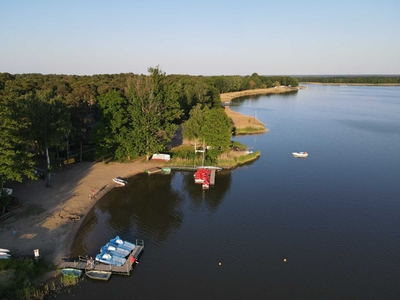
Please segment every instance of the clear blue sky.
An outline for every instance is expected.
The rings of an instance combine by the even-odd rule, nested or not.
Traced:
[[[293,1],[243,0],[178,0],[86,1],[0,0],[0,72],[19,73],[70,74],[83,75],[121,73],[129,72],[147,74],[147,68],[159,65],[162,70],[168,74],[211,75],[249,75],[255,72],[261,75],[342,74],[400,74],[400,0]]]

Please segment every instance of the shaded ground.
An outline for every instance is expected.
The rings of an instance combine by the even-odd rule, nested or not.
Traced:
[[[159,166],[161,162],[138,160],[130,163],[112,163],[106,164],[85,162],[74,164],[53,176],[50,187],[46,188],[46,182],[41,180],[32,181],[28,180],[22,183],[13,183],[8,185],[13,191],[13,196],[17,197],[22,204],[20,208],[14,210],[8,218],[0,221],[0,248],[8,248],[13,256],[33,256],[35,249],[39,249],[41,257],[58,264],[64,256],[68,256],[74,238],[84,217],[98,199],[110,190],[119,186],[111,180],[116,176],[127,177],[142,172],[152,167]],[[15,229],[16,235],[12,234]]]

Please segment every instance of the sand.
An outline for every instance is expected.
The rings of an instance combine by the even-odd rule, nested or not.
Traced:
[[[17,197],[22,204],[20,208],[13,210],[8,218],[0,221],[0,248],[10,249],[12,256],[34,256],[34,249],[38,249],[41,257],[57,265],[65,257],[69,257],[71,246],[81,224],[86,215],[96,202],[111,189],[120,187],[111,179],[118,176],[127,177],[143,172],[153,167],[162,166],[159,162],[139,159],[129,163],[112,163],[106,164],[102,163],[84,162],[76,163],[55,172],[50,183],[50,187],[46,187],[45,181],[39,180],[26,180],[22,183],[13,182],[5,186],[13,189],[13,196]],[[265,89],[239,92],[235,93],[221,94],[222,101],[229,101],[235,97],[252,94],[258,94],[288,92],[288,88],[280,88],[276,89]],[[93,194],[93,198],[88,196]],[[181,138],[179,135],[178,143]]]
[[[86,215],[96,202],[100,198],[111,189],[121,187],[111,180],[116,176],[127,177],[143,172],[148,169],[163,165],[155,161],[147,161],[141,159],[128,163],[111,163],[107,164],[101,163],[83,162],[70,165],[61,171],[57,171],[52,177],[50,187],[46,187],[46,182],[42,180],[27,180],[22,183],[13,182],[6,186],[13,189],[13,196],[17,197],[22,204],[20,208],[13,210],[8,218],[0,221],[0,248],[9,249],[12,256],[34,256],[34,249],[38,249],[41,257],[57,265],[64,257],[68,257],[73,241],[82,222]]]
[[[273,94],[284,93],[300,89],[300,87],[288,87],[284,86],[286,87],[277,87],[261,89],[248,90],[236,92],[226,93],[220,95],[221,101],[224,102],[230,102],[232,99],[244,96],[254,95]]]

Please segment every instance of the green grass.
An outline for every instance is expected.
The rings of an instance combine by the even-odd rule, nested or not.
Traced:
[[[264,128],[244,127],[246,128],[235,128],[235,135],[253,134],[257,134],[266,132],[267,130]]]
[[[0,299],[44,299],[45,295],[49,295],[50,291],[55,290],[55,283],[47,284],[39,284],[47,273],[56,270],[56,267],[50,262],[28,258],[20,259],[15,259],[11,258],[6,260],[0,260]]]

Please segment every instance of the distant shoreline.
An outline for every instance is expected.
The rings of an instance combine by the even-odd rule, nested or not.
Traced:
[[[235,92],[225,93],[220,94],[220,98],[222,103],[227,102],[231,102],[233,99],[245,96],[254,95],[275,94],[284,93],[294,91],[301,89],[301,87],[288,87],[283,87],[269,88],[261,89],[247,90]]]
[[[299,82],[302,84],[322,85],[332,85],[343,86],[341,85],[350,86],[400,86],[400,84],[394,83],[384,83],[380,84],[364,83],[330,83],[312,82]]]

